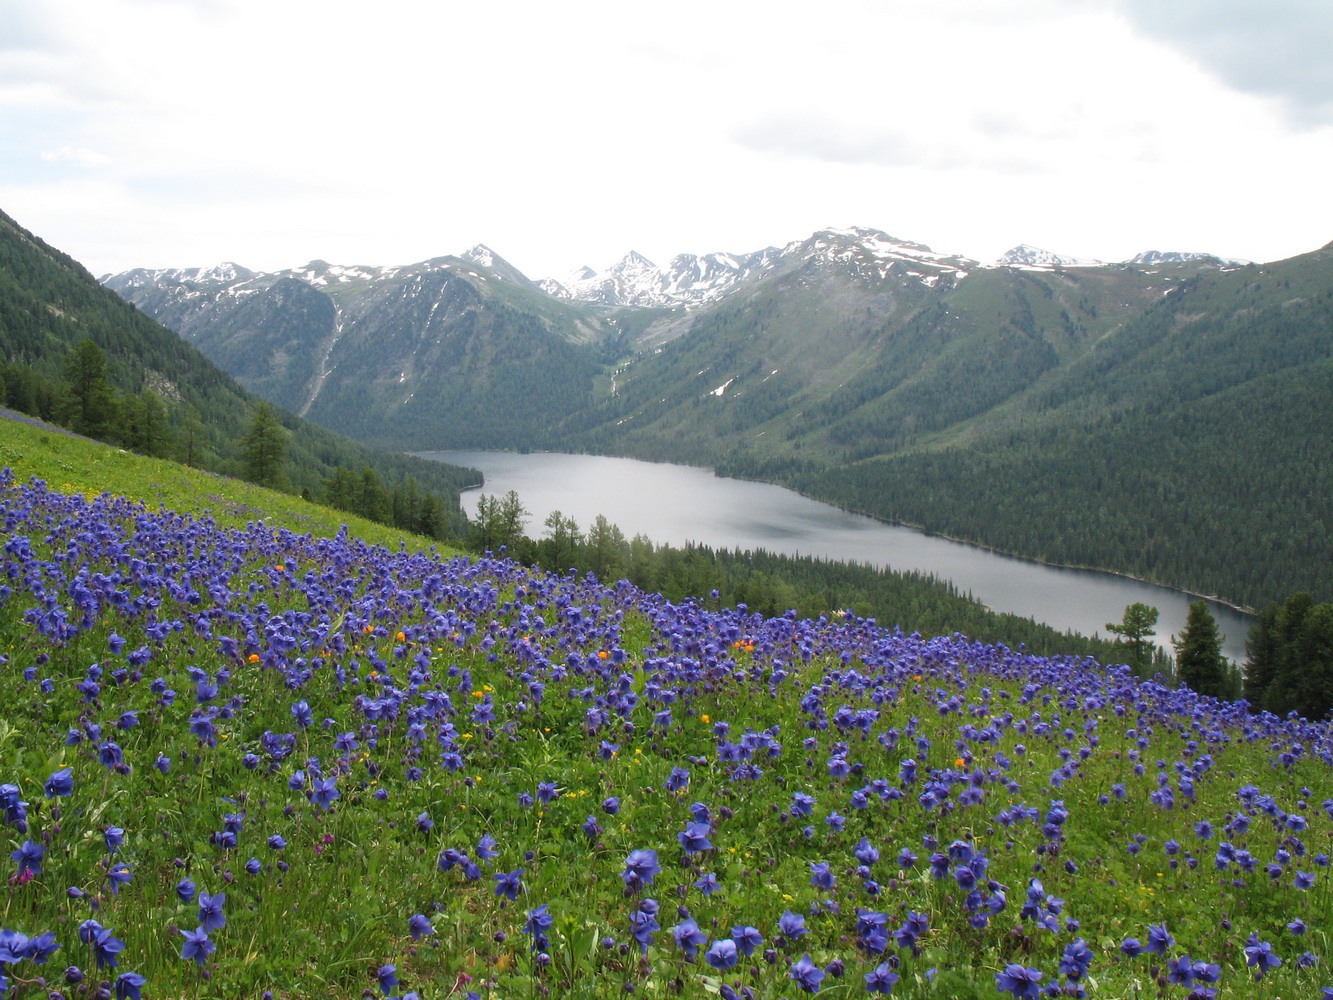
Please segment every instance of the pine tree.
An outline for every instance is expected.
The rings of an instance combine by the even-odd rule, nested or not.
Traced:
[[[1274,602],[1269,602],[1260,612],[1249,630],[1245,644],[1247,659],[1244,678],[1243,695],[1254,710],[1263,706],[1266,693],[1276,674],[1280,649],[1277,624],[1281,608]]]
[[[1313,598],[1308,592],[1297,592],[1287,598],[1278,615],[1276,625],[1278,652],[1273,680],[1266,690],[1263,707],[1277,715],[1285,715],[1292,710],[1300,712],[1303,699],[1303,667],[1294,655],[1296,640],[1311,609],[1315,606]]]
[[[285,480],[282,469],[286,456],[286,432],[273,409],[267,402],[261,401],[255,411],[249,428],[240,441],[245,478],[259,485],[274,488],[281,488]]]
[[[69,395],[68,425],[77,432],[99,440],[109,440],[116,426],[117,410],[115,395],[109,381],[109,368],[105,354],[93,341],[84,338],[65,356],[64,375]]]
[[[1158,620],[1159,612],[1155,607],[1136,602],[1126,607],[1123,620],[1121,624],[1107,623],[1107,630],[1123,637],[1131,649],[1131,664],[1136,674],[1142,674],[1150,661],[1150,644],[1147,638],[1154,634],[1154,628]]]
[[[1226,665],[1220,651],[1221,647],[1215,620],[1209,611],[1206,602],[1199,600],[1190,604],[1185,628],[1175,642],[1177,679],[1198,694],[1222,698],[1232,695]]]

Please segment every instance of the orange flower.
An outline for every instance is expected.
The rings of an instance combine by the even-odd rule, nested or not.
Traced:
[[[256,663],[260,661],[260,656],[256,653],[251,653],[247,658],[247,662],[252,663]]]

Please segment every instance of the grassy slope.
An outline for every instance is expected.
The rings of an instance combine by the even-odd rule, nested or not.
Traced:
[[[367,542],[396,548],[401,542],[413,550],[424,549],[434,544],[429,540],[256,485],[160,459],[142,456],[53,428],[0,407],[0,467],[9,467],[19,482],[36,476],[58,492],[82,494],[90,498],[107,492],[143,503],[150,509],[161,507],[198,517],[210,516],[222,527],[244,528],[247,522],[263,519],[267,524],[299,533],[333,535],[344,525]],[[456,551],[445,547],[436,547],[446,559]]]
[[[140,540],[131,511],[50,496],[16,508],[5,542],[29,539],[39,564],[6,545],[6,566],[41,565],[38,573],[9,575],[0,613],[0,776],[30,803],[26,835],[0,821],[0,847],[17,852],[26,837],[47,845],[39,875],[10,883],[3,925],[33,935],[52,930],[62,947],[50,965],[5,967],[16,980],[78,963],[96,980],[130,970],[147,977],[146,997],[251,997],[268,988],[282,1000],[359,996],[385,963],[425,1000],[465,995],[611,999],[629,982],[641,996],[709,998],[738,980],[761,997],[796,996],[792,963],[845,964],[845,977],[823,979],[823,996],[863,996],[863,978],[888,958],[897,963],[895,998],[1002,1000],[995,974],[1016,962],[1055,982],[1064,950],[1082,940],[1093,955],[1085,984],[1094,998],[1182,998],[1187,990],[1153,982],[1170,957],[1217,964],[1224,998],[1316,997],[1331,976],[1296,961],[1306,949],[1328,961],[1333,910],[1327,864],[1333,821],[1318,804],[1333,797],[1328,727],[1247,721],[1232,709],[1136,683],[1088,662],[1034,659],[956,640],[914,641],[857,625],[750,619],[665,606],[583,580],[553,581],[505,563],[443,563],[255,530],[233,536],[164,524],[160,534]],[[75,494],[109,489],[246,524],[257,518],[303,532],[342,518],[271,494],[9,423],[0,426],[0,462]],[[82,567],[156,594],[146,617],[103,607],[75,637],[52,642],[25,613],[31,579],[72,610]],[[672,940],[684,904],[710,940],[753,925],[768,947],[719,976],[702,960],[685,962]],[[205,982],[179,951],[198,911],[173,891],[181,877],[228,897]],[[932,879],[927,858],[957,842],[988,857],[983,900],[1004,885],[1008,901],[986,927],[970,922],[960,853],[942,879]],[[643,893],[660,899],[659,930],[641,957],[620,875],[639,849],[657,850],[662,869]],[[882,912],[890,934],[914,911],[927,920],[914,948],[856,949],[858,910]],[[458,714],[425,722],[424,753],[414,758],[409,683],[450,694]],[[126,942],[118,967],[98,975],[74,928],[90,915]],[[589,690],[612,702],[634,692],[633,730],[616,717],[589,733]],[[709,806],[711,849],[684,856],[677,837],[691,822],[692,801]],[[752,760],[759,773],[739,778],[718,743],[765,731]],[[1149,940],[1149,925],[1163,925],[1176,940],[1162,956],[1123,957],[1122,939]],[[1244,949],[1252,932],[1284,962],[1256,985]],[[325,808],[307,800],[311,759],[336,779],[340,796]],[[1259,871],[1213,869],[1221,839],[1252,854]],[[552,917],[540,959],[523,925],[538,906]],[[74,784],[69,798],[43,799],[46,776],[67,766]],[[777,921],[784,910],[804,915],[808,934],[782,942]],[[481,863],[475,876],[436,861],[450,849]],[[117,895],[108,891],[107,867],[123,861],[133,877]],[[118,744],[126,769],[100,763],[96,739]],[[288,757],[272,753],[261,734],[293,734]],[[521,880],[513,904],[496,893],[502,871]],[[101,735],[71,746],[64,733],[96,722]],[[371,715],[371,706],[406,696],[402,715]],[[223,686],[196,709],[198,674]],[[559,792],[548,803],[521,804],[546,781]],[[173,703],[148,688],[155,675],[180,692]],[[429,919],[429,937],[409,938],[411,914]],[[712,872],[721,888],[707,898],[692,882]],[[797,791],[813,799],[809,817],[791,815]],[[1036,917],[1018,914],[1035,875]],[[240,827],[234,848],[218,840],[230,817]],[[103,847],[109,826],[125,832],[115,854]],[[85,690],[91,661],[100,662],[100,691]],[[492,836],[498,856],[485,862],[476,844]],[[1302,938],[1284,929],[1296,917],[1311,928]],[[835,888],[811,884],[826,863]],[[186,629],[154,635],[151,618]],[[188,727],[206,711],[209,739]],[[863,836],[879,860],[854,857]],[[207,595],[188,605],[177,582]],[[611,794],[621,799],[614,816],[597,805]],[[173,758],[166,775],[152,767],[158,753]],[[1201,819],[1218,828],[1207,840],[1194,832]],[[1296,886],[1296,870],[1313,874],[1313,889]],[[208,588],[216,562],[230,578]],[[1240,812],[1250,827],[1220,828]],[[847,721],[866,712],[866,732]]]

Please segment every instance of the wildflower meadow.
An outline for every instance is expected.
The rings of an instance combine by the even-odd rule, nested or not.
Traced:
[[[0,839],[8,865],[0,921],[0,987],[16,997],[704,997],[889,996],[915,998],[1332,998],[1330,854],[1333,850],[1333,741],[1327,724],[1274,717],[1132,677],[1126,668],[972,642],[960,635],[927,638],[853,616],[766,618],[706,600],[675,603],[617,582],[547,574],[512,562],[295,532],[257,518],[240,528],[107,495],[60,492],[6,471],[0,479]]]

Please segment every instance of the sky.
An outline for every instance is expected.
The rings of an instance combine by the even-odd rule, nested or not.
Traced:
[[[988,262],[1020,242],[1087,259],[1124,260],[1143,250],[1185,250],[1267,262],[1316,249],[1333,240],[1333,2],[1318,0],[808,0],[614,0],[492,0],[0,0],[0,210],[98,275],[138,267],[193,267],[229,261],[273,271],[320,259],[339,264],[402,264],[460,252],[481,241],[531,277],[563,276],[582,264],[601,270],[632,249],[662,264],[678,253],[745,252],[802,239],[821,228],[859,225]]]

